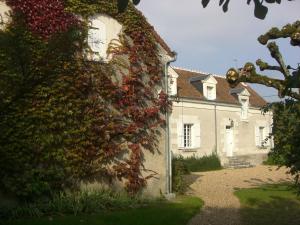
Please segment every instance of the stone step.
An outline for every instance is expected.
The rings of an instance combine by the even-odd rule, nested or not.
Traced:
[[[236,169],[249,168],[253,167],[253,165],[241,165],[237,166],[227,166],[226,168],[232,169]]]
[[[253,167],[250,162],[248,162],[237,157],[231,157],[228,159],[228,163],[223,166],[226,168],[246,168]]]
[[[246,162],[230,162],[227,164],[234,165],[241,165],[239,164],[244,165],[250,165],[250,163]]]

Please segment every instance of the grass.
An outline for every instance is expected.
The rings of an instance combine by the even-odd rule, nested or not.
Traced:
[[[18,220],[2,223],[6,225],[85,225],[142,225],[184,225],[198,212],[203,205],[203,202],[198,198],[185,196],[177,198],[174,202],[157,202],[141,208],[121,210],[117,211],[104,211],[100,213],[89,215],[66,216],[52,217],[37,219]]]
[[[242,189],[235,192],[235,194],[239,199],[241,203],[242,207],[241,212],[242,218],[243,225],[293,225],[300,224],[300,198],[297,194],[296,189],[290,185],[286,184],[279,184],[275,185],[271,185],[263,186],[258,188],[246,189]]]

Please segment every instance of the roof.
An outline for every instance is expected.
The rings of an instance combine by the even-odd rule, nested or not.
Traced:
[[[202,90],[198,88],[200,83],[196,83],[202,81],[190,82],[190,79],[197,76],[205,76],[209,75],[206,73],[177,68],[173,68],[179,76],[177,80],[178,92],[178,96],[181,97],[193,99],[198,100],[202,100],[209,101],[203,95]],[[224,76],[213,75],[217,81],[216,90],[216,102],[240,105],[237,96],[234,94],[230,94],[231,89]],[[255,107],[262,107],[268,103],[256,92],[249,86],[241,82],[236,88],[238,89],[242,88],[247,90],[250,94],[249,100],[250,106]]]

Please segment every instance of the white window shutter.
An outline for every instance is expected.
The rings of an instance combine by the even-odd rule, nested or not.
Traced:
[[[178,148],[183,148],[183,126],[182,122],[178,122],[177,125],[177,142]]]
[[[201,132],[200,123],[195,123],[194,125],[193,123],[192,130],[192,144],[193,148],[200,148],[201,146]]]
[[[97,19],[93,19],[95,20],[91,20],[91,26],[88,32],[88,44],[91,49],[95,54],[95,55],[99,55],[99,56],[104,58],[106,55],[106,27],[104,23]]]
[[[261,146],[259,132],[259,126],[255,126],[255,145],[257,146]]]

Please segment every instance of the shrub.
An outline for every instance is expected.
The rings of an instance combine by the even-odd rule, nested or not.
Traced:
[[[183,157],[176,157],[172,159],[172,186],[173,192],[177,193],[182,194],[186,191],[188,185],[187,184],[184,180],[184,175],[189,174],[189,171],[185,162],[184,161]]]
[[[282,165],[283,161],[283,159],[278,155],[276,155],[271,152],[268,154],[268,158],[264,161],[263,162],[264,165]]]
[[[54,195],[51,200],[39,200],[33,203],[26,203],[20,206],[8,208],[3,208],[5,207],[0,208],[0,219],[34,218],[50,215],[68,215],[89,214],[95,213],[106,210],[113,210],[130,208],[134,208],[142,206],[154,200],[137,197],[138,196],[133,197],[124,192],[115,192],[105,189],[102,190],[94,191],[89,190],[74,192],[63,192],[59,194]]]
[[[194,172],[200,172],[207,171],[218,170],[222,169],[221,163],[219,157],[215,154],[214,153],[208,156],[198,157],[193,156],[188,158],[184,158],[184,162],[189,171]]]

